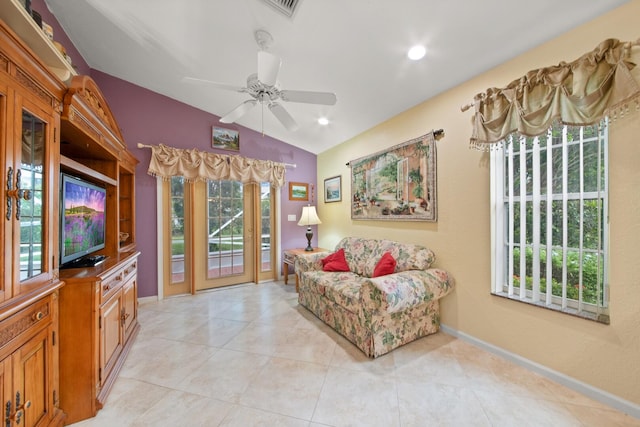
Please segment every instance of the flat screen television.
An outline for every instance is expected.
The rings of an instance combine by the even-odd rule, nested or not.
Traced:
[[[96,264],[104,257],[95,257],[81,264],[82,258],[105,247],[105,227],[106,189],[74,176],[63,173],[61,177],[61,216],[60,239],[61,243],[60,258],[61,267],[87,266]]]

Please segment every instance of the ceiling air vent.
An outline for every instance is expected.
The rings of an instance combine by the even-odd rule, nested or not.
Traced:
[[[301,0],[263,0],[263,2],[269,5],[287,17],[292,18],[296,11],[299,4],[300,4]]]

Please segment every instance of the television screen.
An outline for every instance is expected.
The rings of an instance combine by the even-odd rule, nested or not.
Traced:
[[[106,190],[91,183],[70,175],[62,174],[61,185],[61,264],[65,264],[96,251],[105,247],[105,224]]]

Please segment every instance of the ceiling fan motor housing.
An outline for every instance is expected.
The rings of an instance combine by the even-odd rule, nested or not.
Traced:
[[[268,86],[259,81],[256,73],[250,75],[247,79],[247,93],[254,98],[262,102],[269,101],[274,101],[281,97],[280,96],[279,83],[277,82],[272,86]]]

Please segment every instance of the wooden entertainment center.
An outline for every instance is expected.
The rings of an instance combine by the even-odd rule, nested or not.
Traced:
[[[0,178],[2,213],[0,262],[3,268],[0,285],[0,392],[5,426],[56,426],[73,423],[94,416],[103,405],[139,329],[137,314],[137,270],[139,253],[136,249],[135,216],[135,167],[138,162],[128,150],[115,120],[99,88],[89,76],[79,76],[32,19],[18,0],[6,0],[0,11],[0,162],[5,166]],[[61,171],[106,189],[104,248],[94,253],[108,256],[103,262],[93,267],[60,269],[61,194],[59,189]]]

